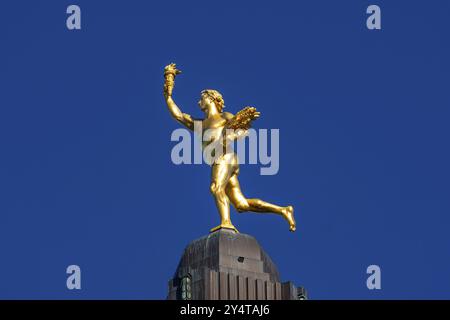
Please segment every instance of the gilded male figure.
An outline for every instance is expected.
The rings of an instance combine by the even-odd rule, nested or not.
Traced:
[[[188,114],[183,113],[175,103],[172,97],[175,76],[181,73],[173,63],[165,67],[165,73],[164,96],[169,110],[173,118],[190,130],[194,130],[194,121],[201,121],[203,133],[208,130],[210,134],[210,139],[202,144],[203,148],[218,142],[227,144],[244,136],[252,121],[261,115],[252,107],[246,107],[235,115],[228,112],[223,112],[224,102],[222,95],[217,90],[207,89],[202,91],[198,104],[205,115],[205,119],[195,120]],[[211,165],[212,169],[210,189],[216,203],[221,219],[221,224],[212,229],[211,232],[223,228],[237,230],[232,223],[230,217],[230,202],[238,212],[274,213],[281,216],[288,222],[290,231],[296,231],[296,225],[292,206],[280,206],[257,199],[246,198],[242,193],[238,179],[239,169],[239,162],[236,153],[230,148],[223,148],[226,150]],[[227,129],[238,129],[232,131]]]

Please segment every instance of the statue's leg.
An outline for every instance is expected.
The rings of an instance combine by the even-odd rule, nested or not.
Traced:
[[[211,232],[215,231],[221,228],[225,228],[232,229],[236,231],[238,230],[232,225],[230,217],[229,199],[225,192],[225,188],[230,178],[233,166],[229,164],[225,161],[213,164],[212,169],[212,179],[210,187],[211,193],[213,194],[221,219],[221,224],[215,228],[211,229]]]
[[[290,231],[295,231],[296,227],[292,206],[282,207],[269,203],[259,199],[246,199],[241,190],[237,175],[235,172],[230,178],[226,187],[226,193],[229,199],[238,212],[242,212],[249,211],[261,213],[274,213],[282,216],[286,219],[290,226]]]

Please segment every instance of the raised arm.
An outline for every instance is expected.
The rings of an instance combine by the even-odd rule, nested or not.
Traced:
[[[174,119],[185,126],[189,129],[194,130],[194,122],[191,116],[188,114],[183,113],[174,101],[172,97],[172,93],[174,85],[175,76],[181,73],[181,71],[177,69],[175,64],[171,63],[165,67],[164,75],[165,79],[164,88],[164,95],[168,109]]]

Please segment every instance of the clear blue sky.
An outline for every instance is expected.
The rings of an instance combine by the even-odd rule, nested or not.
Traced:
[[[219,220],[209,189],[209,166],[175,166],[170,160],[170,133],[179,125],[169,116],[162,95],[162,68],[174,60],[184,72],[177,80],[174,96],[183,110],[198,118],[201,114],[196,104],[201,89],[214,88],[222,92],[229,112],[235,112],[246,105],[255,105],[262,114],[256,128],[280,128],[280,172],[274,176],[259,176],[259,166],[242,166],[241,183],[246,195],[281,203],[292,203],[296,208],[298,232],[289,234],[287,224],[277,216],[232,213],[233,221],[241,231],[255,236],[277,264],[283,279],[305,286],[314,299],[450,298],[450,189],[449,150],[450,2],[444,1],[197,1],[18,1],[2,3],[0,17],[0,298],[112,298],[163,299],[183,248],[192,240],[207,233]],[[66,290],[66,266],[77,263],[82,269],[82,290],[77,292]],[[369,31],[366,27],[366,7],[377,3],[382,9],[382,31]],[[77,3],[82,9],[82,31],[66,30],[66,7]],[[375,263],[382,269],[382,291],[369,291],[366,287],[366,268]]]

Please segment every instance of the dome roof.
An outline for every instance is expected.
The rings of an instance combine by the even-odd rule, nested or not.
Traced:
[[[180,278],[194,271],[204,268],[210,269],[219,272],[226,272],[237,275],[251,277],[258,277],[269,281],[276,282],[280,281],[279,273],[275,265],[254,237],[246,234],[237,233],[232,230],[224,229],[219,230],[191,242],[185,249],[182,257],[175,273],[174,278]]]

